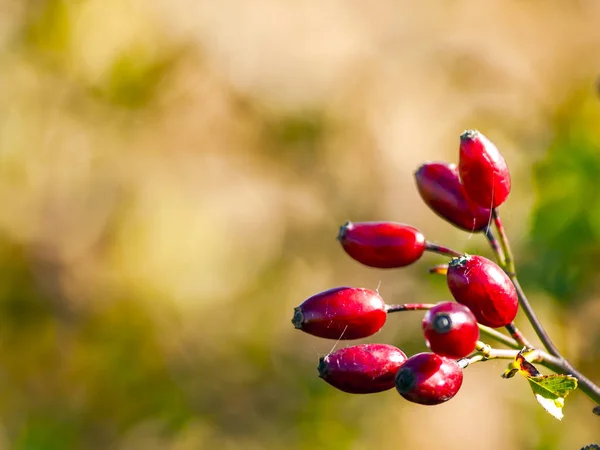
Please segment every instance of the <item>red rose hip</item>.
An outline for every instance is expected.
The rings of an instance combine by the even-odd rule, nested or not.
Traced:
[[[378,268],[398,268],[412,264],[421,257],[426,248],[426,240],[422,233],[415,228],[404,224],[392,222],[368,222],[356,223],[348,222],[340,228],[338,238],[347,254],[357,261],[368,266]]]
[[[381,329],[387,318],[386,304],[377,292],[363,288],[343,287],[338,287],[314,295],[305,300],[301,305],[295,308],[292,322],[296,328],[314,336],[331,339],[340,339],[345,340],[362,338],[372,335]]]
[[[458,168],[461,181],[470,200],[482,207],[491,208],[500,206],[509,195],[511,187],[511,178],[506,162],[496,146],[480,132],[473,130],[467,130],[460,137],[459,162]]]
[[[452,260],[449,265],[447,275],[447,283],[451,293],[457,302],[467,306],[480,324],[495,328],[509,325],[514,319],[518,310],[518,297],[514,286],[509,278],[501,268],[489,259],[475,255],[464,255]]]
[[[404,398],[414,403],[425,405],[436,405],[447,401],[454,397],[461,387],[463,379],[462,369],[456,361],[431,353],[421,353],[408,358],[397,372],[395,380],[396,389]]]
[[[417,187],[423,201],[439,216],[461,229],[472,232],[483,231],[488,225],[491,214],[490,209],[481,207],[469,200],[460,181],[457,165],[439,162],[430,162],[422,165],[414,174]]]
[[[393,346],[384,344],[364,344],[341,349],[320,359],[318,367],[319,376],[328,383],[338,389],[348,393],[361,394],[374,393],[392,389],[395,384],[395,376],[397,371],[407,358],[401,350]]]
[[[465,306],[458,303],[450,302],[444,302],[436,305],[426,313],[422,323],[422,326],[427,345],[433,352],[441,356],[452,358],[461,358],[467,356],[475,350],[476,344],[479,338],[479,330],[476,318],[470,310]]]

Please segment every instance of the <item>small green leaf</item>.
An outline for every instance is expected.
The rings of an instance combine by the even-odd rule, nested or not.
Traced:
[[[562,408],[564,407],[564,401],[570,392],[577,388],[577,379],[569,375],[549,375],[545,376],[527,377],[534,394],[537,400],[546,411],[559,420],[563,418]]]

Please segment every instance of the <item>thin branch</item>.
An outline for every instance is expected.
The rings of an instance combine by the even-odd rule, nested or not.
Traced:
[[[481,358],[476,358],[476,362],[494,359],[501,359],[514,360],[521,350],[511,349],[499,349],[493,348],[482,342],[478,342],[477,348],[479,352],[473,356],[481,355]],[[542,365],[558,373],[564,373],[564,362],[558,358],[542,350],[535,349],[532,355],[531,362]],[[468,358],[472,359],[473,357]]]
[[[504,269],[507,273],[516,289],[520,305],[541,342],[549,353],[544,355],[544,360],[542,364],[558,373],[569,374],[578,379],[580,389],[598,405],[594,410],[595,411],[600,408],[600,387],[593,382],[572,366],[570,362],[563,356],[554,344],[533,310],[518,280],[513,256],[508,238],[506,234],[497,208],[493,208],[492,211],[494,222],[499,234],[499,241],[505,256],[505,260]],[[540,354],[545,354],[540,349]]]
[[[533,346],[516,326],[513,321],[511,323],[505,326],[506,330],[507,330],[514,340],[520,344],[520,348],[525,347],[529,348],[533,348]]]
[[[509,275],[515,287],[520,304],[534,330],[546,349],[553,355],[558,357],[562,357],[558,349],[555,345],[539,320],[527,298],[517,278],[516,273],[511,276]]]

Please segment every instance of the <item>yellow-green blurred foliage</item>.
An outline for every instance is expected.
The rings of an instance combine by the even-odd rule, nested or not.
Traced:
[[[389,303],[447,300],[444,281],[426,276],[426,268],[444,260],[428,254],[419,264],[401,271],[378,271],[359,266],[344,255],[334,237],[345,220],[395,220],[419,226],[429,239],[459,249],[489,253],[481,237],[452,229],[421,204],[411,174],[423,160],[456,160],[459,135],[466,128],[478,128],[499,145],[511,167],[515,189],[502,210],[529,295],[560,348],[593,379],[600,381],[600,281],[596,270],[600,249],[600,103],[594,90],[600,52],[600,3],[592,1],[467,1],[253,0],[0,0],[0,361],[0,448],[28,449],[434,449],[575,449],[600,439],[600,419],[591,415],[592,402],[578,392],[569,397],[562,423],[542,412],[522,379],[500,380],[505,363],[492,361],[468,369],[460,395],[435,409],[406,403],[394,392],[358,397],[337,392],[316,377],[316,361],[335,344],[296,332],[290,323],[292,308],[314,293],[340,284],[377,288]],[[412,353],[425,350],[418,312],[391,317],[383,332],[365,341],[393,343]]]

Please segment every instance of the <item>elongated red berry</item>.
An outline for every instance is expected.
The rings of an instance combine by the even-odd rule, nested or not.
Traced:
[[[496,146],[480,132],[473,130],[467,130],[460,137],[459,163],[458,167],[460,178],[468,198],[478,205],[487,208],[497,207],[503,203],[509,195],[511,187],[511,178],[506,162]]]
[[[395,380],[396,389],[404,398],[412,402],[424,405],[436,405],[447,401],[454,397],[461,387],[463,379],[462,369],[456,361],[431,353],[421,353],[408,358],[397,372]]]
[[[422,165],[415,173],[416,185],[423,200],[436,214],[461,229],[472,232],[484,230],[488,225],[491,214],[490,209],[481,207],[469,200],[460,181],[457,165],[440,162],[430,162]]]
[[[423,320],[422,325],[427,345],[433,352],[441,356],[452,358],[459,358],[466,357],[475,350],[476,344],[479,338],[479,330],[476,318],[470,310],[465,306],[458,303],[450,302],[444,302],[436,305],[431,309],[427,311]]]
[[[398,268],[412,264],[421,257],[426,247],[426,240],[422,233],[415,228],[404,224],[392,222],[366,222],[356,223],[348,222],[340,228],[338,238],[347,254],[357,261],[368,266],[378,268]]]
[[[344,392],[359,394],[374,393],[392,389],[395,384],[395,376],[397,371],[407,358],[401,350],[393,346],[385,344],[364,344],[341,349],[320,359],[318,367],[319,376],[329,384]]]
[[[447,274],[447,282],[449,289],[456,301],[468,307],[481,324],[491,327],[496,328],[508,325],[514,320],[518,310],[518,298],[514,285],[502,269],[489,259],[476,255],[465,255],[455,258],[450,262]]]
[[[305,300],[301,305],[295,308],[292,322],[296,328],[315,336],[330,339],[341,339],[345,340],[362,338],[372,335],[381,329],[387,318],[386,304],[377,292],[363,288],[345,287],[338,287],[314,295]]]

